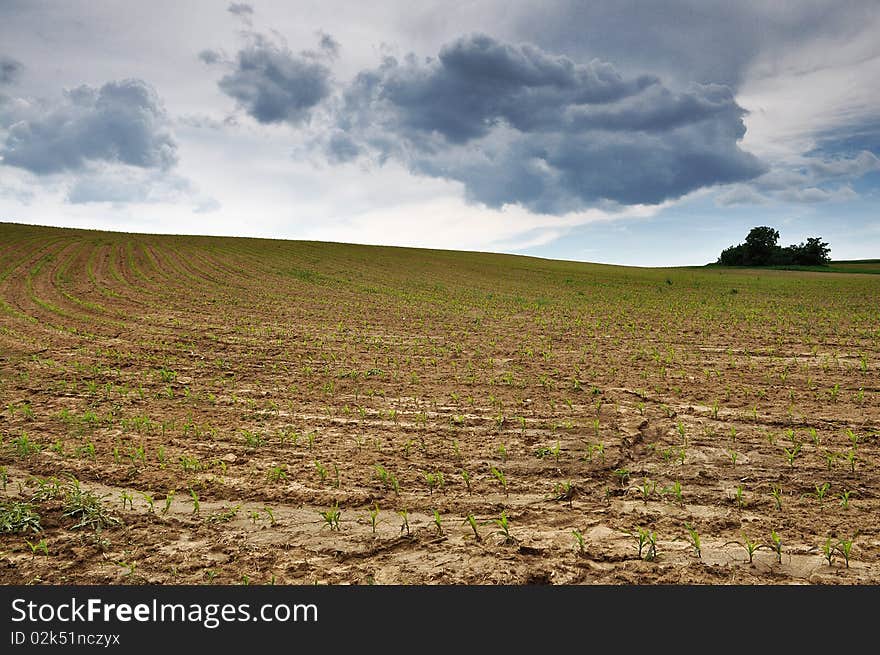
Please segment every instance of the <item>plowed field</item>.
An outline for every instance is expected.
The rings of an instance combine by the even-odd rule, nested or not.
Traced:
[[[880,576],[880,275],[762,270],[625,268],[502,255],[272,240],[137,235],[0,224],[0,583],[480,584],[491,583],[878,584]]]

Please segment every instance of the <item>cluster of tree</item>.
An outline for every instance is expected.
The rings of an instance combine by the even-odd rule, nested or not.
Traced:
[[[717,262],[722,265],[735,266],[803,265],[807,266],[826,265],[830,264],[830,246],[818,237],[809,238],[800,244],[783,247],[778,246],[779,232],[771,227],[762,226],[753,228],[746,237],[745,242],[722,251]]]

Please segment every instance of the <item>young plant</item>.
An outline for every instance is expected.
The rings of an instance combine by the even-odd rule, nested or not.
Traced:
[[[836,548],[844,558],[846,568],[849,568],[849,564],[850,556],[855,536],[848,539],[844,538],[839,540]]]
[[[829,536],[821,547],[821,551],[829,566],[833,566],[833,560],[836,550],[836,545],[832,544],[832,540]]]
[[[443,533],[442,522],[440,514],[438,510],[434,508],[433,513],[433,518],[435,526],[437,530],[438,534],[442,535]]]
[[[468,514],[464,522],[469,524],[472,529],[476,541],[479,542],[481,541],[481,537],[478,531],[478,524],[473,514]]]
[[[269,481],[275,483],[279,483],[287,479],[287,475],[286,466],[282,465],[275,466],[269,469],[267,476]]]
[[[499,528],[497,532],[502,538],[502,544],[507,545],[515,544],[517,542],[516,538],[511,535],[509,531],[510,525],[505,510],[502,511],[499,519],[493,519],[493,523]]]
[[[841,492],[840,499],[840,505],[845,509],[849,509],[849,500],[852,493],[851,491],[845,489]]]
[[[26,545],[28,546],[32,554],[32,557],[35,557],[38,552],[42,553],[44,556],[48,556],[48,548],[47,543],[45,538],[42,538],[39,542],[33,543],[26,539],[25,540]]]
[[[744,509],[746,507],[746,503],[744,497],[744,487],[741,485],[739,485],[736,490],[735,495],[735,500],[737,505],[740,509]]]
[[[771,485],[771,495],[774,499],[776,506],[777,511],[782,509],[781,500],[782,490],[781,485],[775,483]]]
[[[731,542],[736,543],[741,546],[746,550],[748,556],[748,560],[751,565],[753,563],[753,559],[755,552],[761,548],[760,542],[751,540],[748,536],[743,533],[743,542]]]
[[[491,474],[496,478],[501,485],[503,489],[506,497],[508,494],[507,483],[508,485],[507,479],[504,473],[500,469],[495,467],[491,467],[490,470]]]
[[[781,538],[778,533],[773,529],[770,534],[770,544],[767,545],[776,555],[778,563],[782,564],[782,545]]]
[[[630,533],[632,537],[636,539],[637,543],[638,557],[650,561],[656,558],[657,554],[656,549],[656,533],[640,526],[635,533]]]
[[[471,476],[469,472],[465,469],[461,469],[460,474],[466,486],[467,490],[470,495],[471,492]]]
[[[432,495],[435,489],[442,489],[444,485],[444,478],[442,472],[436,471],[433,473],[424,473],[426,482],[429,489],[429,493]]]
[[[791,468],[793,468],[795,459],[798,457],[801,451],[801,444],[797,443],[790,449],[782,447],[786,458]]]
[[[402,521],[400,529],[400,532],[406,532],[407,536],[411,535],[410,527],[408,517],[409,519],[408,510],[405,508],[397,511],[398,515],[401,517]]]
[[[685,526],[688,532],[688,539],[698,559],[701,559],[701,540],[699,534],[692,524],[686,522]]]
[[[163,508],[161,512],[163,515],[167,514],[172,504],[175,493],[175,490],[169,490],[165,497],[165,503]]]
[[[813,494],[817,499],[821,507],[824,499],[830,487],[829,483],[826,482],[821,485],[815,484],[815,490]]]
[[[851,448],[842,456],[850,465],[851,472],[855,474],[855,465],[857,460],[855,448]]]
[[[578,530],[572,530],[572,534],[574,535],[578,548],[578,552],[582,554],[585,553],[585,541],[582,533]]]
[[[732,465],[735,469],[737,459],[738,459],[739,454],[735,451],[729,450],[727,453],[729,458],[732,461]]]
[[[376,532],[377,524],[379,521],[378,517],[379,517],[380,510],[377,502],[374,502],[374,507],[370,511],[370,522],[372,533],[375,534]]]
[[[322,483],[325,482],[328,472],[326,468],[322,464],[319,460],[315,459],[314,462],[315,467],[318,474]]]
[[[675,497],[678,504],[683,506],[682,486],[679,481],[675,481],[667,487],[663,488],[661,493],[665,495],[671,493]]]
[[[644,503],[647,504],[647,502],[650,498],[652,494],[656,491],[656,482],[652,481],[645,477],[641,486],[637,488],[641,495]]]
[[[190,486],[189,491],[193,503],[193,507],[192,514],[198,515],[200,511],[200,506],[199,497],[196,491]]]
[[[333,530],[340,531],[339,521],[340,519],[341,513],[338,507],[338,503],[334,503],[332,507],[325,511],[319,512],[319,513],[324,520],[326,525],[331,531]]]

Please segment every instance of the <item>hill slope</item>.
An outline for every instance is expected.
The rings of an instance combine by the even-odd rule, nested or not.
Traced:
[[[180,583],[257,582],[525,583],[529,582],[880,582],[876,517],[880,420],[880,328],[877,317],[880,277],[765,270],[628,268],[493,254],[273,240],[123,234],[0,224],[0,463],[9,479],[2,512],[27,501],[43,522],[51,556],[34,558],[18,533],[0,534],[5,562],[0,581]],[[64,510],[75,489],[68,476],[106,500],[103,531],[76,529]],[[838,556],[829,568],[817,548],[832,534],[843,538],[860,530],[849,569]],[[771,529],[782,534],[786,558],[761,550],[750,567],[737,539],[768,539]],[[629,534],[644,526],[657,533],[659,558],[648,562]],[[701,559],[686,545],[684,523],[693,523],[703,537]],[[509,520],[510,538],[499,532],[502,511]],[[581,552],[571,531],[585,539]]]

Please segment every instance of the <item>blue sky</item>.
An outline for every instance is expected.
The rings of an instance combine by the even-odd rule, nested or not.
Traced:
[[[8,0],[0,4],[0,220],[130,231],[275,237],[509,252],[565,259],[654,266],[704,264],[757,225],[773,225],[786,245],[821,235],[837,259],[880,257],[880,85],[880,16],[873,1],[723,2],[713,0],[494,2],[178,2],[120,3],[107,0],[58,2]]]

